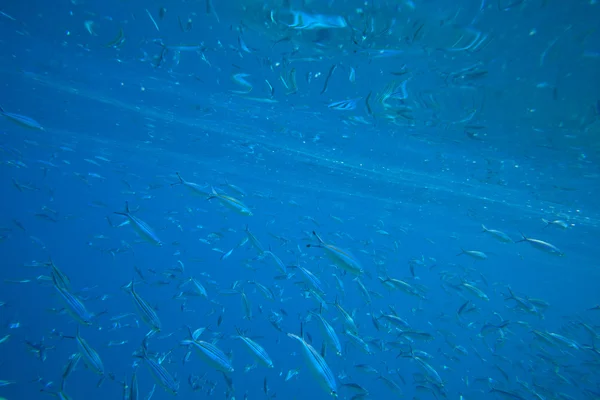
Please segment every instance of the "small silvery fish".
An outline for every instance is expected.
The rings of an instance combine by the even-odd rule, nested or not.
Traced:
[[[214,344],[198,340],[201,332],[195,331],[198,332],[194,334],[190,332],[191,339],[184,340],[180,343],[187,346],[192,345],[198,350],[200,355],[204,358],[207,363],[217,370],[226,373],[234,372],[234,369],[229,358],[218,348]]]
[[[136,357],[143,359],[148,367],[156,382],[161,386],[167,391],[176,396],[180,385],[173,377],[159,362],[148,356],[147,351],[147,345],[144,339],[142,346],[142,355],[136,355]]]
[[[103,364],[101,359],[97,352],[88,344],[86,340],[82,338],[80,334],[80,330],[79,325],[77,328],[76,339],[79,350],[87,367],[95,373],[99,375],[104,376],[105,372]]]
[[[359,98],[355,99],[347,100],[342,101],[334,102],[328,105],[328,108],[336,110],[347,111],[356,109],[357,103],[357,101],[361,99]]]
[[[522,239],[515,243],[525,242],[529,243],[533,247],[537,249],[552,255],[555,255],[561,257],[565,254],[555,246],[549,243],[536,239],[529,238],[522,234]]]
[[[247,347],[260,363],[269,368],[273,368],[274,366],[272,361],[268,354],[264,349],[264,348],[257,343],[251,339],[245,336],[238,330],[238,335],[233,337],[242,340]]]
[[[131,214],[129,208],[127,201],[125,204],[125,210],[122,212],[113,212],[116,214],[124,216],[129,220],[130,224],[139,236],[144,240],[148,242],[157,246],[162,246],[163,244],[161,240],[157,236],[151,228],[143,221],[136,217]]]
[[[136,292],[134,287],[135,283],[135,279],[131,279],[133,280],[127,285],[124,288],[129,290],[142,320],[148,324],[154,332],[159,332],[161,329],[161,323],[159,318],[154,309],[142,298]]]
[[[179,179],[179,182],[172,183],[171,186],[182,185],[186,187],[193,194],[198,195],[204,197],[209,197],[210,193],[206,190],[204,190],[208,188],[207,187],[203,187],[198,184],[184,180],[178,172],[176,174]]]
[[[317,313],[310,311],[309,312],[313,315],[318,318],[321,322],[325,335],[334,347],[336,350],[336,354],[342,356],[342,349],[341,344],[337,335],[334,329],[329,323],[322,315],[321,312]]]
[[[354,275],[361,276],[364,271],[358,260],[350,253],[333,245],[324,242],[318,234],[313,231],[312,233],[317,239],[319,243],[315,245],[308,244],[307,247],[316,247],[323,248],[332,261],[341,268]]]
[[[239,200],[229,196],[219,193],[212,187],[212,193],[208,199],[216,198],[221,201],[221,203],[241,215],[252,216],[253,214],[250,209]]]
[[[55,288],[62,298],[66,306],[67,312],[76,320],[80,323],[84,325],[91,325],[94,315],[88,311],[83,303],[79,299],[64,288],[60,284],[57,280],[56,276],[52,275],[53,284]]]
[[[38,122],[29,117],[18,114],[5,112],[0,106],[0,114],[9,120],[23,127],[36,130],[45,130]]]
[[[482,224],[482,228],[483,232],[488,234],[494,237],[495,238],[499,241],[505,243],[511,243],[514,241],[506,234],[498,230],[490,229],[486,228],[486,226]]]
[[[301,343],[303,350],[308,362],[309,367],[318,379],[320,384],[328,391],[331,396],[337,397],[337,385],[335,377],[323,357],[308,343],[303,338],[288,332],[288,337],[292,338]]]
[[[483,252],[474,250],[465,250],[461,248],[461,252],[456,256],[459,256],[465,254],[477,260],[485,260],[489,257]]]

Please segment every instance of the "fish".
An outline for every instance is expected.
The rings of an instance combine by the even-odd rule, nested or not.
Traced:
[[[149,225],[140,219],[131,214],[129,209],[128,202],[125,202],[125,210],[122,212],[114,212],[114,214],[121,215],[126,217],[136,233],[145,241],[156,246],[163,246],[163,242],[158,238],[156,234]]]
[[[45,129],[40,123],[29,117],[23,115],[12,113],[7,112],[0,106],[0,114],[12,122],[23,127],[28,129],[45,131]]]
[[[488,234],[490,235],[499,241],[505,243],[512,243],[514,242],[512,238],[511,238],[506,234],[505,233],[498,230],[490,229],[486,228],[486,226],[482,224],[482,228],[483,232]]]
[[[287,336],[297,341],[301,344],[310,369],[315,375],[315,376],[321,385],[331,396],[336,397],[338,396],[337,389],[337,383],[334,375],[325,360],[317,350],[316,350],[308,343],[303,338],[288,332]]]
[[[338,336],[333,327],[329,323],[322,315],[322,305],[319,313],[317,313],[310,311],[311,314],[316,317],[320,320],[324,331],[326,336],[330,342],[334,346],[337,355],[342,356],[342,349],[340,341]]]
[[[268,354],[264,349],[264,348],[257,343],[253,340],[248,337],[243,335],[239,329],[237,329],[238,335],[233,337],[242,340],[247,347],[253,355],[260,363],[269,368],[274,368],[273,362]]]
[[[193,346],[210,366],[219,371],[226,373],[234,372],[234,368],[231,363],[231,360],[216,346],[214,344],[199,340],[199,336],[205,330],[196,330],[193,334],[188,326],[188,330],[190,334],[190,339],[188,339],[181,341],[181,345]]]
[[[119,28],[119,32],[118,32],[116,37],[104,46],[111,48],[117,49],[119,48],[125,43],[126,39],[124,32],[122,28]]]
[[[134,301],[136,307],[140,316],[145,323],[150,326],[152,330],[151,332],[160,332],[162,327],[161,322],[156,312],[143,298],[139,296],[135,290],[135,278],[133,278],[131,282],[122,289],[128,289]]]
[[[324,85],[320,93],[321,95],[325,93],[327,91],[329,83],[329,81],[331,78],[334,72],[337,67],[337,64],[333,64],[330,68],[325,80]]]
[[[489,297],[480,289],[476,287],[476,286],[467,282],[462,282],[461,286],[467,289],[478,297],[486,301],[489,301]]]
[[[305,245],[308,247],[318,247],[324,249],[329,257],[341,268],[354,275],[361,276],[364,272],[364,271],[359,261],[350,253],[333,245],[324,242],[318,234],[314,231],[312,232],[319,242],[317,245],[311,244]]]
[[[484,252],[472,250],[465,250],[461,248],[461,252],[456,256],[459,256],[465,254],[477,260],[486,260],[488,257]]]
[[[88,344],[86,340],[82,338],[80,334],[80,329],[78,325],[76,333],[76,340],[79,351],[83,358],[84,362],[89,369],[95,373],[99,375],[104,376],[105,372],[103,364],[101,359],[98,353]]]
[[[179,179],[179,182],[171,183],[171,186],[180,185],[182,185],[188,189],[192,194],[197,195],[204,197],[208,197],[210,196],[210,192],[206,190],[203,190],[208,187],[206,186],[204,187],[198,184],[184,180],[181,176],[179,172],[175,173]]]
[[[253,214],[251,210],[239,200],[230,196],[225,195],[217,192],[214,188],[211,188],[212,194],[208,198],[209,200],[215,198],[219,200],[222,204],[238,213],[238,214],[246,216],[252,216]]]
[[[246,78],[250,76],[250,74],[244,73],[238,73],[232,75],[232,79],[233,81],[246,89],[245,91],[231,91],[234,93],[242,94],[246,94],[251,92],[253,88],[252,84],[248,82]]]
[[[167,370],[162,366],[160,362],[150,357],[147,353],[147,338],[144,338],[142,345],[142,353],[133,355],[138,358],[140,358],[144,361],[154,378],[156,382],[168,392],[174,395],[177,395],[179,388],[179,384]]]
[[[565,254],[555,246],[547,242],[540,240],[526,237],[525,235],[521,233],[523,239],[516,241],[516,243],[527,242],[533,247],[537,249],[546,253],[560,257],[566,256]]]
[[[67,312],[78,322],[83,325],[91,325],[92,321],[95,316],[94,314],[88,311],[82,301],[62,286],[57,279],[57,278],[53,273],[52,277],[52,281],[55,288],[65,303]]]
[[[329,104],[328,108],[336,110],[344,111],[348,111],[356,109],[357,105],[357,102],[362,99],[360,98],[355,98],[357,99],[353,99],[347,100],[334,102]]]
[[[253,233],[250,231],[248,225],[246,225],[245,228],[245,232],[249,241],[250,244],[258,251],[259,255],[262,255],[265,251],[263,246]]]
[[[350,67],[349,77],[349,81],[352,83],[355,83],[356,79],[356,72],[354,68],[352,67]]]
[[[561,220],[547,220],[542,218],[542,222],[545,224],[544,228],[546,228],[551,225],[554,226],[556,226],[562,229],[567,229],[571,226],[565,221]]]

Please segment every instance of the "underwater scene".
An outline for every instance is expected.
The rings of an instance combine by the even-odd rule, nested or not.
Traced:
[[[5,0],[0,6],[0,400],[67,399],[245,399],[600,400],[600,3],[594,0]]]

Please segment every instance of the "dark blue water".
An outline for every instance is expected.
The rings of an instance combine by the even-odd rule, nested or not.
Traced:
[[[60,395],[64,366],[80,351],[74,338],[77,330],[102,359],[106,374],[99,376],[82,359],[65,380],[61,395],[74,399],[124,399],[123,386],[136,374],[142,399],[171,399],[140,358],[142,343],[149,330],[125,286],[134,278],[136,291],[158,314],[163,328],[146,339],[147,352],[179,381],[178,398],[330,398],[330,388],[320,387],[300,344],[286,334],[302,335],[322,355],[335,377],[338,398],[430,398],[600,399],[600,316],[598,291],[600,83],[599,5],[594,0],[372,1],[248,1],[101,2],[55,1],[6,2],[0,5],[0,107],[1,212],[0,351],[0,399],[34,399]],[[189,338],[188,329],[208,328],[199,339],[214,344],[229,356],[235,370],[225,377],[179,342]],[[88,327],[80,324],[68,313],[45,265],[51,260],[70,280],[69,290],[96,316]],[[320,249],[314,233],[351,255],[363,270],[358,279]],[[163,246],[145,242],[120,215],[127,201],[133,215],[151,227]],[[273,360],[274,369],[259,364],[238,337],[236,328],[261,345]],[[341,339],[342,355],[336,355],[314,315],[320,311]],[[368,353],[351,341],[336,301],[352,316]],[[303,266],[320,279],[324,291],[321,304],[297,266]],[[247,240],[246,228],[287,267],[285,276],[267,252],[262,254]],[[199,196],[178,183],[177,172],[207,192]],[[506,233],[515,242],[503,244],[480,225]],[[207,289],[207,298],[197,295],[188,281],[193,276]],[[234,201],[249,207],[251,217],[226,206]],[[271,301],[251,282],[259,282],[274,293]],[[485,260],[459,254],[461,250],[484,252]],[[389,278],[401,281],[405,290],[391,290]],[[391,314],[403,319],[409,326],[389,323]],[[546,244],[521,242],[523,235]],[[251,315],[241,299],[245,293]]]

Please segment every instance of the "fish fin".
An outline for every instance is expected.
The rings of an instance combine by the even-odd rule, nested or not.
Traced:
[[[523,233],[519,231],[520,235],[521,233],[522,239],[520,240],[514,242],[517,243],[518,243],[530,240],[523,234]]]
[[[326,354],[326,342],[324,341],[323,340],[321,348],[321,352],[320,353],[323,358],[325,358]]]
[[[319,235],[314,231],[312,231],[313,235],[316,237],[320,244],[321,244],[325,243]]]
[[[515,299],[516,301],[516,298],[510,286],[508,286],[507,289],[509,292],[509,296],[504,299],[506,300]]]
[[[126,201],[124,211],[119,212],[117,211],[113,212],[113,213],[118,215],[129,216],[130,214],[128,203],[128,201]]]

